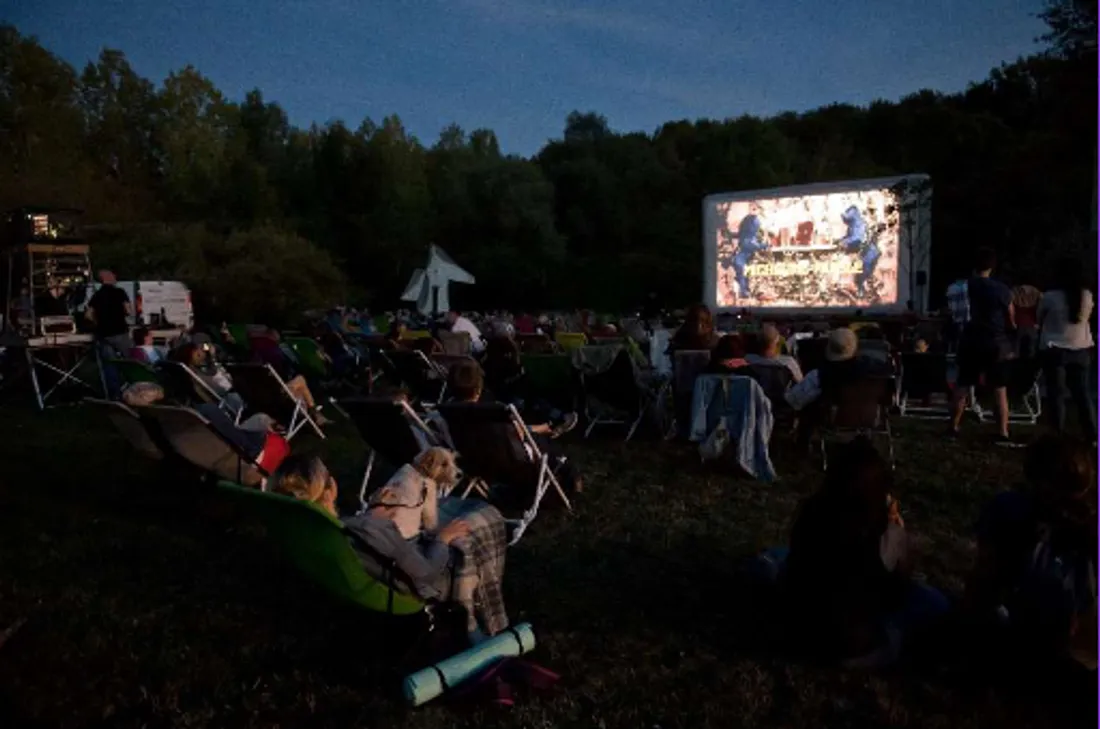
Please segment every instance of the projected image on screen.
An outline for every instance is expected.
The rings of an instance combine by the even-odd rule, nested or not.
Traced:
[[[888,190],[838,192],[804,196],[714,203],[718,228],[708,232],[717,238],[717,302],[720,307],[851,307],[892,305],[898,301],[899,221],[896,194]]]

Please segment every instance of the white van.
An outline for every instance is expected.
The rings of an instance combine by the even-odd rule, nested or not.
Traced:
[[[119,281],[116,285],[127,293],[133,307],[134,315],[128,322],[133,326],[145,326],[151,329],[190,328],[194,325],[194,317],[190,291],[184,283],[177,281]],[[82,310],[100,283],[88,284],[87,298]]]

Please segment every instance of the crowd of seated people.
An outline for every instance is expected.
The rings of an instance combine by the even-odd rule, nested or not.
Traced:
[[[1095,471],[1089,450],[1064,438],[1041,439],[1028,453],[1025,488],[1000,495],[983,510],[977,526],[978,561],[959,607],[916,575],[917,556],[901,509],[891,467],[868,440],[861,438],[836,449],[819,490],[799,505],[787,545],[766,551],[756,563],[774,585],[793,639],[807,650],[850,667],[881,667],[893,662],[956,614],[1011,644],[1095,667],[1096,537]],[[291,455],[270,421],[258,416],[238,423],[213,404],[199,410],[224,436],[265,462],[269,490],[311,503],[347,525],[366,572],[381,576],[377,555],[393,561],[407,581],[399,588],[422,599],[454,601],[466,608],[471,643],[508,626],[501,589],[507,540],[505,522],[497,508],[483,501],[450,497],[457,477],[454,451],[429,447],[375,491],[360,514],[337,513],[337,484],[319,458]],[[618,332],[616,325],[581,314],[577,326],[536,315],[477,317],[451,311],[440,324],[470,337],[471,357],[448,367],[446,394],[452,401],[466,403],[497,401],[516,405],[532,438],[550,458],[551,468],[570,497],[582,491],[582,477],[553,441],[577,426],[577,414],[554,410],[526,385],[518,336],[572,329],[596,338]],[[776,325],[764,324],[758,331],[719,334],[707,306],[695,305],[670,340],[668,351],[710,350],[709,374],[747,374],[756,367],[789,371],[791,385],[782,398],[799,416],[798,441],[806,443],[825,418],[824,406],[843,386],[865,378],[889,378],[896,374],[890,360],[860,355],[860,338],[850,327],[836,327],[825,336],[823,361],[804,372]],[[1066,275],[1065,294],[1041,298],[1036,315],[1055,324],[1037,339],[1039,349],[1081,344],[1086,336],[1077,330],[1092,304]],[[135,329],[133,357],[154,364],[165,357],[186,364],[223,398],[234,401],[233,382],[204,345],[189,340],[166,354],[154,348],[147,332]],[[313,393],[282,345],[278,330],[265,325],[249,334],[251,356],[271,366],[317,417]],[[334,338],[327,345],[323,329],[316,337],[332,355],[351,354],[341,334],[377,332],[376,324],[344,316],[325,320]],[[395,317],[378,347],[408,347],[408,321]],[[424,419],[445,445],[453,443],[445,418],[430,410]],[[1052,364],[1073,367],[1074,353],[1047,352]],[[913,352],[928,350],[926,339],[913,340]]]

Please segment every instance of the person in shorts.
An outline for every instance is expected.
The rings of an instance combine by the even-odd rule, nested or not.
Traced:
[[[997,438],[1000,443],[1009,444],[1007,387],[1014,350],[1010,332],[1015,328],[1012,292],[1005,284],[990,277],[997,262],[995,254],[991,249],[983,248],[977,253],[973,275],[967,282],[970,316],[960,338],[957,358],[958,368],[958,380],[953,396],[952,435],[958,434],[970,389],[982,384],[994,392],[998,431]]]

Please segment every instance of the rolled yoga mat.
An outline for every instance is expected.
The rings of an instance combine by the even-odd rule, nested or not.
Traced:
[[[532,650],[536,644],[535,637],[530,624],[524,623],[505,630],[493,637],[459,654],[407,676],[404,681],[404,693],[407,700],[414,707],[422,705],[479,673],[503,658],[520,656]]]

